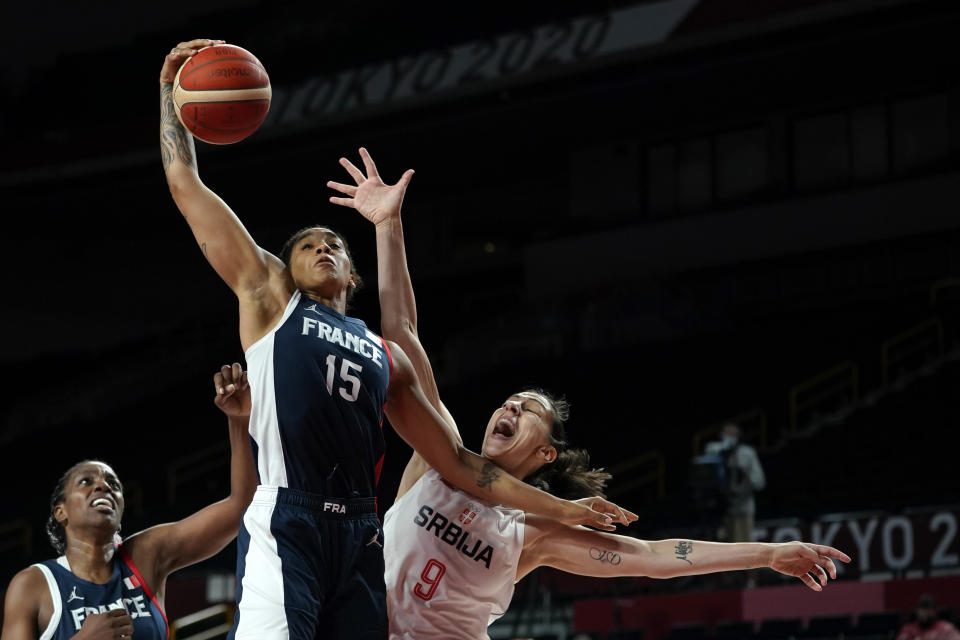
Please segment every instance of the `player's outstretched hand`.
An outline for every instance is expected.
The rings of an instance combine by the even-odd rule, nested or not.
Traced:
[[[835,579],[837,574],[833,559],[850,562],[850,556],[830,546],[799,542],[776,543],[773,553],[770,568],[786,575],[797,577],[810,588],[816,591],[821,591],[826,584],[829,577]]]
[[[176,75],[183,63],[189,58],[195,55],[200,49],[217,44],[223,44],[225,40],[197,39],[189,41],[181,42],[171,49],[165,57],[159,78],[161,83],[172,83],[176,77]]]
[[[81,629],[73,638],[77,640],[102,640],[131,639],[133,631],[132,617],[122,608],[107,611],[103,613],[90,614],[84,619]]]
[[[573,502],[586,506],[594,511],[611,516],[614,522],[627,526],[638,519],[638,515],[598,496],[579,499]]]
[[[365,148],[360,148],[359,152],[365,168],[366,175],[346,158],[341,158],[339,162],[355,181],[355,185],[328,181],[327,186],[349,197],[330,196],[330,202],[339,205],[354,208],[367,219],[378,225],[399,215],[406,189],[414,173],[412,169],[405,171],[396,184],[390,185],[383,182],[369,153]]]
[[[247,373],[238,362],[231,365],[223,365],[213,378],[216,395],[214,399],[215,404],[225,413],[229,416],[249,416],[251,408],[251,400]]]
[[[608,531],[616,531],[615,521],[625,524],[629,524],[631,515],[635,521],[637,516],[620,508],[616,505],[598,497],[594,497],[572,501],[568,501],[568,515],[561,520],[566,525],[581,525]]]

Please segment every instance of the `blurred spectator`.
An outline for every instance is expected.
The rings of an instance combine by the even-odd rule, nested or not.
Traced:
[[[754,493],[765,488],[765,475],[755,448],[741,441],[741,431],[739,426],[729,422],[722,429],[720,439],[706,444],[705,455],[717,457],[722,461],[725,474],[721,476],[725,498],[724,505],[724,517],[725,540],[731,542],[752,542],[755,511]]]
[[[757,453],[754,447],[741,441],[742,433],[738,424],[728,423],[722,427],[720,440],[708,442],[702,459],[715,461],[719,470],[717,477],[719,485],[718,491],[723,533],[718,537],[729,542],[754,542],[753,534],[755,513],[755,492],[762,490],[765,486],[765,475]],[[754,587],[756,582],[756,571],[748,571],[745,576],[747,587]]]
[[[912,619],[901,628],[895,640],[960,640],[960,631],[948,620],[938,618],[937,604],[931,595],[922,595],[918,600],[913,613]]]

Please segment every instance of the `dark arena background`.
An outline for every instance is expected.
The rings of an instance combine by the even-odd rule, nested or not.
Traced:
[[[669,579],[595,579],[540,568],[518,583],[511,609],[489,629],[490,638],[693,640],[894,638],[922,593],[934,596],[941,618],[960,618],[960,490],[953,433],[960,424],[960,6],[955,0],[686,0],[525,3],[344,3],[196,0],[182,6],[101,2],[5,3],[0,172],[4,288],[0,448],[7,482],[0,494],[0,590],[22,567],[55,555],[43,534],[52,488],[65,468],[86,457],[111,463],[127,487],[123,533],[182,517],[228,493],[226,420],[213,404],[212,375],[223,363],[242,362],[235,298],[205,261],[166,189],[157,141],[159,68],[172,45],[196,37],[221,38],[254,52],[270,74],[274,100],[263,128],[241,143],[220,147],[197,142],[201,176],[239,214],[260,244],[276,252],[291,231],[322,221],[346,235],[365,283],[350,312],[379,330],[374,233],[354,211],[329,205],[326,181],[347,179],[337,160],[367,146],[387,182],[416,169],[403,207],[409,260],[420,312],[420,336],[434,362],[442,396],[475,451],[490,413],[513,391],[533,385],[565,396],[571,404],[570,439],[614,475],[609,496],[641,517],[622,533],[640,538],[721,539],[720,516],[705,499],[697,459],[725,422],[737,422],[758,453],[768,482],[756,496],[755,539],[776,542],[798,539],[835,545],[853,558],[821,594],[765,568],[748,584],[736,573]],[[235,543],[215,557],[170,576],[167,612],[177,639],[222,637],[233,607]],[[386,425],[387,455],[380,486],[380,511],[390,504],[411,449]]]

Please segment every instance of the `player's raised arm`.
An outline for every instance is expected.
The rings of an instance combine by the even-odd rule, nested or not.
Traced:
[[[341,158],[340,163],[357,184],[353,185],[329,181],[328,186],[349,197],[330,197],[332,203],[353,208],[375,225],[376,233],[378,272],[378,286],[381,311],[381,329],[384,338],[397,343],[408,357],[416,373],[424,395],[448,425],[453,438],[462,444],[462,439],[454,419],[441,400],[430,360],[419,338],[416,301],[407,263],[403,230],[400,212],[406,189],[413,175],[413,170],[406,170],[395,185],[386,184],[381,178],[371,156],[364,147],[359,152],[364,164],[363,172],[346,158]],[[430,467],[415,450],[406,467],[396,497],[401,497]]]
[[[184,129],[176,114],[172,100],[173,82],[180,66],[202,48],[224,42],[221,40],[198,39],[180,43],[166,55],[160,74],[160,147],[166,179],[173,199],[189,225],[203,254],[217,272],[237,295],[259,289],[268,278],[271,268],[281,269],[282,265],[275,257],[258,247],[239,219],[225,202],[202,183],[199,176],[193,136]]]
[[[219,552],[236,537],[244,511],[251,501],[257,486],[257,479],[248,431],[251,397],[247,374],[238,362],[231,365],[224,365],[214,376],[215,404],[227,415],[230,446],[230,494],[225,498],[206,507],[179,521],[155,526],[131,537],[126,543],[140,548],[140,554],[145,546],[157,559],[157,574],[164,576],[183,567],[199,562]]]
[[[359,152],[364,164],[366,175],[346,158],[341,158],[340,163],[347,171],[356,184],[352,185],[330,181],[327,185],[348,197],[330,197],[332,203],[353,208],[376,226],[378,276],[378,290],[381,309],[381,327],[384,337],[399,344],[415,368],[424,393],[433,406],[443,413],[434,375],[429,359],[419,339],[416,300],[407,264],[401,215],[401,208],[407,187],[413,176],[413,170],[407,170],[395,185],[383,183],[371,156],[364,147]]]

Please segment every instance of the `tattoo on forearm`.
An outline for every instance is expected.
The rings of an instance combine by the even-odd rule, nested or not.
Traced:
[[[202,242],[200,246],[202,252],[204,256],[204,257],[208,257],[207,252],[207,246],[206,242]]]
[[[485,462],[482,467],[478,475],[477,482],[477,487],[488,487],[499,478],[502,472],[497,466],[490,462]]]
[[[601,563],[608,563],[615,566],[620,565],[622,560],[621,555],[611,551],[600,549],[592,546],[589,550],[590,557],[595,560]]]
[[[160,90],[161,111],[160,134],[160,143],[163,165],[164,169],[168,168],[174,160],[178,159],[189,167],[195,167],[194,151],[191,137],[185,130],[176,115],[172,99],[173,83],[163,83]]]
[[[691,554],[692,554],[693,550],[692,542],[684,541],[680,541],[676,544],[675,551],[675,557],[692,565],[693,563],[686,557]]]

